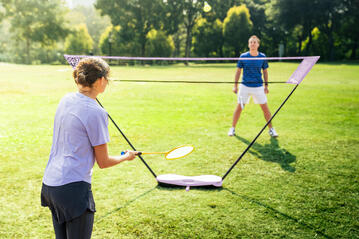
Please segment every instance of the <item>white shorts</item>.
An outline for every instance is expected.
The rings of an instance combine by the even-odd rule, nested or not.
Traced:
[[[242,104],[248,104],[251,96],[252,96],[255,104],[263,104],[267,103],[267,99],[266,95],[264,91],[264,87],[263,86],[257,87],[248,87],[242,84],[240,84],[238,94],[238,104],[244,105]]]

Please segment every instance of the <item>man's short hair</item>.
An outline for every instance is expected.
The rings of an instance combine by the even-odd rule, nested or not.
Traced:
[[[248,41],[253,38],[257,40],[258,44],[260,44],[260,40],[256,35],[252,35],[249,39]]]

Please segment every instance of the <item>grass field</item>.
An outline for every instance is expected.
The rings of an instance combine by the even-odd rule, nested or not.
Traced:
[[[222,189],[191,189],[188,193],[182,188],[165,188],[157,186],[156,181],[140,160],[124,163],[109,169],[100,169],[95,165],[92,184],[97,210],[92,238],[359,238],[359,64],[317,64],[273,121],[280,136],[277,140],[271,139],[266,130],[224,181]],[[237,127],[237,137],[227,137],[236,100],[230,84],[188,84],[126,83],[115,81],[99,99],[137,149],[145,151],[166,150],[182,144],[193,144],[197,149],[186,158],[169,162],[158,156],[148,156],[144,157],[156,174],[173,173],[187,175],[212,174],[222,176],[255,136],[265,123],[259,107],[251,103],[244,111]],[[41,181],[51,147],[53,118],[59,101],[64,94],[76,90],[69,66],[29,66],[0,63],[0,238],[54,238],[50,211],[40,206]],[[113,77],[118,79],[231,81],[236,68],[232,65],[207,65],[160,67],[113,67]],[[273,113],[292,89],[293,85],[283,84],[271,84],[268,103]],[[286,81],[298,64],[289,63],[272,63],[269,72],[271,80]],[[114,155],[129,147],[110,122],[110,153]]]

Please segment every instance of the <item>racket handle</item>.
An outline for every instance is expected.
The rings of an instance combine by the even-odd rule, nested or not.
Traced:
[[[139,152],[138,151],[137,156],[140,156],[142,153],[143,152]],[[122,150],[121,155],[123,155],[127,152],[123,151]]]

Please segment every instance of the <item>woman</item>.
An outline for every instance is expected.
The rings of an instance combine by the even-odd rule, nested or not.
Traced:
[[[237,70],[235,76],[235,84],[233,90],[234,93],[238,94],[238,102],[237,106],[233,115],[232,126],[229,130],[228,133],[229,136],[235,136],[235,128],[245,104],[248,104],[251,96],[253,97],[255,103],[260,105],[263,112],[265,118],[267,122],[271,119],[271,114],[267,103],[267,99],[266,94],[270,93],[269,92],[268,87],[268,64],[266,60],[261,60],[260,58],[266,57],[264,53],[259,52],[258,49],[260,45],[260,39],[254,35],[249,38],[248,43],[249,51],[245,53],[241,54],[240,58],[252,58],[256,60],[238,60],[237,66]],[[270,122],[268,125],[269,131],[269,135],[273,137],[278,137],[277,133]],[[243,68],[243,76],[242,83],[238,90],[238,83],[241,73]],[[264,88],[263,85],[262,75],[261,71],[263,71],[264,81]]]
[[[91,189],[91,182],[92,170],[95,160],[101,169],[113,166],[127,160],[133,160],[138,153],[134,151],[127,151],[123,156],[108,156],[107,144],[109,139],[107,112],[97,104],[96,99],[97,95],[104,92],[108,83],[108,79],[110,68],[106,62],[98,58],[84,58],[79,63],[74,71],[73,76],[78,88],[78,92],[65,95],[60,102],[57,109],[54,122],[53,141],[50,156],[44,174],[41,196],[41,205],[50,207],[56,238],[91,238],[94,219],[95,205]]]

